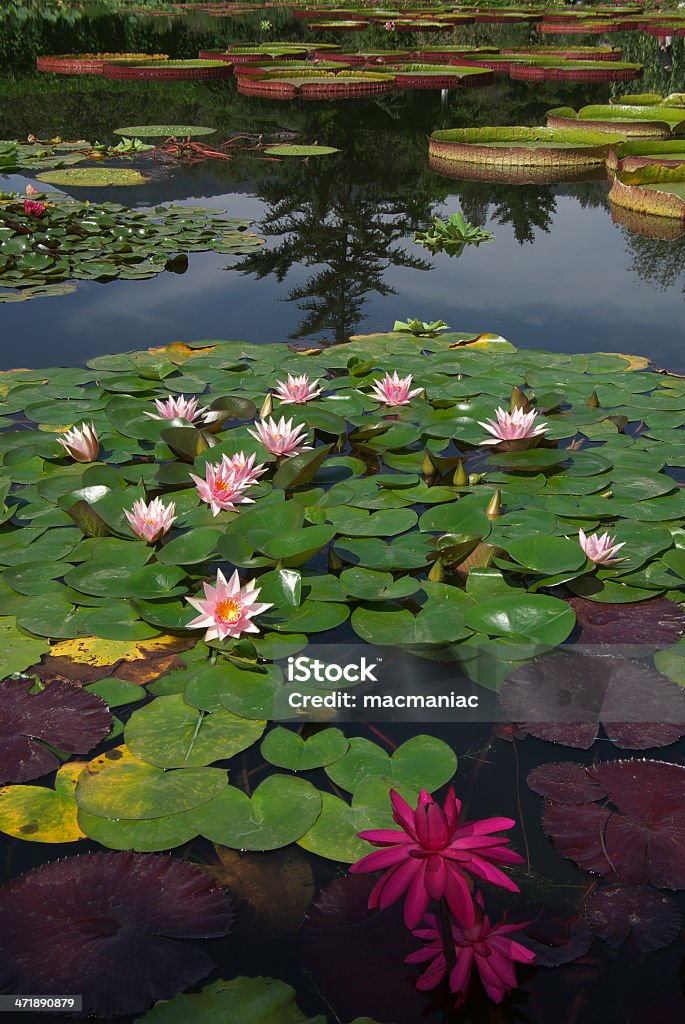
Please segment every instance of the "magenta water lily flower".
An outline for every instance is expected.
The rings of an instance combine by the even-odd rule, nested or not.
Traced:
[[[166,506],[158,496],[148,504],[142,499],[135,501],[131,510],[123,510],[132,531],[140,538],[149,543],[154,543],[169,531],[175,520],[175,503],[171,502]]]
[[[88,424],[84,421],[80,428],[74,427],[67,431],[63,437],[57,438],[59,443],[72,458],[78,462],[87,463],[95,461],[99,453],[99,439],[93,423]]]
[[[204,411],[198,404],[198,399],[194,397],[187,398],[183,395],[178,396],[169,396],[166,400],[155,399],[157,414],[146,411],[145,415],[157,420],[166,419],[182,419],[191,424],[203,417]]]
[[[251,484],[245,478],[241,479],[235,471],[223,462],[214,464],[205,463],[205,479],[191,473],[190,476],[196,485],[200,499],[210,505],[213,515],[217,515],[222,511],[237,511],[236,505],[254,502],[244,492]]]
[[[381,403],[390,406],[408,405],[411,400],[422,392],[422,388],[411,389],[413,379],[411,374],[401,380],[396,371],[391,375],[387,373],[382,380],[376,380],[370,394]]]
[[[23,206],[25,214],[32,217],[39,218],[43,216],[47,208],[46,204],[33,200],[28,200],[24,200]]]
[[[580,528],[579,533],[579,543],[586,556],[597,565],[608,566],[626,561],[626,556],[615,557],[618,551],[624,547],[626,542],[616,543],[616,536],[610,536],[607,531],[602,535],[595,533],[588,535]]]
[[[249,429],[248,433],[263,444],[266,449],[271,453],[278,456],[292,457],[306,450],[311,450],[312,446],[303,443],[306,439],[307,434],[305,425],[300,424],[293,427],[293,418],[287,421],[282,416],[278,422],[272,418],[264,419],[255,424],[255,430]]]
[[[519,887],[493,863],[518,864],[523,859],[507,846],[508,838],[493,834],[516,824],[511,818],[496,817],[459,824],[461,804],[451,787],[442,809],[427,792],[421,790],[416,811],[395,791],[390,792],[394,820],[401,828],[365,831],[358,835],[381,850],[369,854],[349,869],[353,872],[365,873],[385,870],[384,874],[371,892],[368,907],[384,909],[405,895],[404,918],[408,928],[414,928],[419,924],[431,900],[446,900],[454,917],[467,927],[476,919],[468,878],[471,875],[516,893]]]
[[[215,586],[204,583],[204,598],[187,598],[188,603],[201,613],[188,624],[188,628],[206,628],[205,641],[217,639],[238,638],[244,633],[259,633],[259,629],[252,620],[257,615],[272,607],[272,604],[257,601],[260,591],[255,580],[250,580],[242,587],[237,569],[228,582],[222,572],[218,569]]]
[[[303,404],[316,398],[322,393],[322,389],[317,387],[319,380],[310,383],[307,373],[297,376],[288,373],[287,382],[277,381],[277,385],[274,390],[274,394],[282,404]]]
[[[542,421],[536,424],[537,410],[526,412],[518,407],[512,412],[507,412],[501,407],[496,410],[496,420],[479,421],[479,425],[494,436],[479,443],[483,445],[500,445],[505,450],[513,451],[520,450],[530,447],[535,439],[543,435],[549,429],[546,423]]]
[[[450,992],[457,996],[455,1006],[459,1007],[466,999],[474,966],[478,972],[488,996],[496,1003],[500,1003],[506,994],[517,987],[515,963],[533,963],[535,954],[510,936],[512,932],[521,931],[522,924],[506,924],[506,919],[495,925],[491,924],[489,917],[482,912],[482,899],[479,895],[475,919],[471,925],[463,926],[453,920],[451,927],[456,965],[450,971],[448,981]],[[406,957],[405,962],[426,965],[423,973],[416,982],[417,989],[424,991],[434,989],[448,974],[443,938],[438,919],[432,915],[427,915],[423,926],[412,933],[424,943],[422,948]]]

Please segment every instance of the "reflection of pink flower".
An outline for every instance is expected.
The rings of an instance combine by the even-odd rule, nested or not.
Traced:
[[[360,837],[381,849],[366,856],[349,869],[353,872],[372,872],[388,869],[371,892],[368,907],[383,909],[396,901],[406,892],[404,919],[409,928],[417,927],[431,899],[446,899],[453,915],[466,926],[474,922],[474,909],[466,876],[470,874],[511,891],[518,891],[518,887],[491,862],[514,864],[522,862],[520,856],[506,846],[508,839],[491,834],[516,824],[512,819],[503,817],[490,818],[459,825],[460,804],[451,787],[442,809],[425,790],[421,791],[416,811],[412,809],[396,791],[390,793],[394,819],[401,830],[387,829],[361,832]]]
[[[311,450],[312,445],[302,444],[306,439],[306,428],[302,423],[293,428],[293,418],[287,421],[282,417],[277,423],[272,417],[255,424],[256,430],[249,429],[248,433],[263,444],[266,449],[271,453],[279,456],[292,457],[306,450]]]
[[[607,531],[601,536],[596,533],[586,535],[581,528],[579,534],[579,544],[586,555],[590,560],[599,565],[609,566],[626,560],[624,556],[616,558],[617,553],[627,542],[615,543],[617,537],[609,535]]]
[[[311,384],[306,373],[296,377],[288,373],[287,382],[278,381],[274,394],[283,404],[303,404],[319,396],[322,389],[317,389],[318,379]]]
[[[169,531],[175,519],[175,503],[171,502],[166,506],[159,497],[147,504],[141,499],[135,501],[131,510],[125,510],[124,513],[133,532],[140,538],[152,544]]]
[[[233,473],[237,485],[241,485],[246,488],[250,486],[256,482],[258,478],[266,472],[266,466],[261,464],[255,466],[256,456],[254,453],[247,458],[242,450],[230,458],[225,453],[222,457],[221,467],[223,472],[227,474]]]
[[[31,217],[39,218],[42,217],[46,210],[46,204],[32,200],[24,200],[23,206],[25,214]]]
[[[190,473],[191,479],[195,482],[200,499],[209,504],[214,516],[218,515],[221,510],[236,511],[236,504],[253,503],[253,501],[243,493],[251,483],[243,479],[239,479],[235,471],[222,462],[217,464],[205,463],[205,479]]]
[[[385,377],[381,380],[376,380],[372,389],[370,395],[381,403],[391,406],[396,406],[409,404],[412,398],[420,394],[423,389],[419,388],[410,391],[413,379],[411,374],[401,380],[396,371],[391,375],[386,373]]]
[[[483,445],[497,445],[502,444],[509,450],[520,450],[530,446],[534,439],[545,433],[548,429],[546,422],[534,423],[538,414],[536,410],[526,412],[518,406],[511,414],[500,407],[496,411],[496,421],[491,419],[478,424],[494,436],[479,443]]]
[[[144,414],[154,419],[182,419],[190,423],[202,417],[203,411],[198,405],[198,399],[193,397],[188,399],[183,395],[169,396],[166,400],[156,399],[155,403],[157,410],[157,414],[147,412]]]
[[[27,196],[31,196],[39,194],[39,190],[29,183],[25,188],[25,193]]]
[[[457,996],[456,1008],[464,1002],[469,988],[472,971],[476,967],[488,996],[496,1003],[500,1003],[508,992],[517,986],[515,963],[531,963],[536,955],[520,943],[510,938],[510,933],[519,931],[523,925],[500,923],[492,926],[488,916],[482,912],[482,897],[479,896],[475,919],[471,925],[463,926],[452,920],[451,928],[456,963],[449,975],[449,991]],[[417,989],[424,991],[435,988],[448,973],[441,929],[437,917],[427,914],[424,926],[412,933],[424,942],[422,948],[406,957],[405,962],[426,965],[424,972],[416,982]]]
[[[203,583],[205,598],[188,598],[188,603],[201,613],[188,624],[188,628],[206,628],[205,641],[216,639],[223,640],[228,637],[236,638],[245,633],[259,633],[259,629],[251,620],[257,615],[271,607],[270,603],[256,602],[260,592],[255,580],[248,581],[242,588],[237,570],[227,582],[222,572],[218,569],[215,586]]]
[[[63,438],[57,439],[68,454],[78,462],[87,463],[97,460],[99,452],[99,439],[93,423],[87,424],[84,420],[80,429],[75,427],[66,432]]]

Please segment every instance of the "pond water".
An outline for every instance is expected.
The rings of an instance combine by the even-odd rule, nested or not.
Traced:
[[[238,95],[235,81],[169,84],[108,82],[98,77],[40,75],[32,67],[37,53],[164,50],[175,56],[195,57],[199,49],[260,40],[260,13],[230,19],[117,17],[98,13],[96,5],[74,23],[0,20],[0,139],[23,139],[28,135],[117,142],[116,126],[160,122],[216,125],[212,145],[243,132],[256,141],[287,135],[340,148],[339,155],[306,161],[266,159],[261,151],[237,150],[230,161],[164,162],[136,159],[154,179],[142,187],[77,190],[74,196],[147,208],[163,202],[215,208],[248,220],[267,243],[255,256],[239,257],[191,252],[187,271],[140,282],[79,283],[74,294],[0,306],[0,367],[76,366],[97,355],[202,339],[333,344],[359,334],[388,330],[396,318],[443,319],[456,331],[499,334],[520,347],[570,353],[593,352],[644,353],[660,366],[685,372],[684,304],[685,236],[668,241],[639,235],[611,214],[604,176],[562,185],[510,185],[452,180],[427,169],[427,137],[434,129],[467,125],[542,124],[548,108],[605,102],[629,87],[520,84],[498,77],[493,87],[449,93],[411,92],[349,103],[274,103]],[[446,741],[459,755],[459,789],[469,818],[508,814],[517,821],[511,841],[527,860],[514,874],[529,908],[543,900],[555,906],[556,919],[540,925],[540,941],[561,947],[578,942],[578,960],[560,953],[557,970],[521,972],[522,988],[501,1009],[477,999],[466,1012],[453,1013],[445,998],[420,1009],[403,1007],[407,970],[401,963],[400,917],[387,917],[379,932],[337,928],[323,943],[331,966],[322,972],[317,935],[302,944],[297,909],[240,906],[249,924],[229,937],[202,944],[222,976],[269,974],[295,985],[302,1011],[346,1023],[355,1013],[408,1024],[675,1024],[683,1019],[683,949],[679,941],[646,957],[635,947],[595,943],[589,953],[570,924],[598,882],[556,851],[540,827],[542,800],[524,784],[529,770],[550,759],[583,764],[622,756],[607,736],[589,754],[494,730],[487,724],[413,726],[395,723],[383,727],[380,743],[387,751],[423,730]],[[496,238],[455,258],[431,255],[413,241],[415,232],[458,209]],[[623,34],[611,39],[646,65],[644,91],[685,90],[683,41],[674,41],[674,71],[661,69],[655,38]],[[59,856],[74,856],[74,845],[25,843],[1,835],[0,884]],[[468,41],[509,47],[529,42],[529,29],[482,26],[463,32]],[[338,882],[345,867],[331,860],[309,857],[295,849],[319,889]],[[302,39],[308,31],[285,11],[269,11],[273,39]],[[212,844],[201,839],[182,851],[189,861],[218,866]],[[252,753],[232,769],[250,784],[266,765]],[[265,877],[285,870],[278,856],[255,854]],[[357,893],[341,891],[339,911],[353,913],[359,905]],[[30,177],[0,176],[1,190],[23,189]],[[682,743],[654,755],[664,761],[682,761]],[[379,741],[378,730],[355,724],[345,732]],[[78,853],[102,850],[84,839]],[[388,44],[381,31],[368,45]]]
[[[83,138],[108,142],[119,125],[155,122],[163,109],[169,122],[216,125],[215,144],[234,134],[296,132],[300,141],[334,145],[343,151],[334,158],[269,162],[259,155],[241,154],[231,161],[155,167],[155,184],[135,189],[80,190],[76,195],[146,206],[170,201],[223,208],[232,216],[249,217],[268,244],[258,255],[245,259],[195,253],[184,276],[165,274],[152,281],[81,284],[74,296],[3,306],[2,366],[17,364],[13,341],[21,335],[22,364],[32,368],[54,361],[78,363],[93,355],[176,339],[237,338],[252,342],[290,340],[341,341],[353,334],[385,329],[396,318],[443,319],[456,330],[499,333],[518,345],[558,351],[647,351],[657,364],[684,367],[682,318],[685,277],[685,237],[668,241],[644,237],[613,221],[605,179],[562,185],[510,185],[450,180],[427,169],[427,135],[445,126],[544,123],[545,112],[554,106],[602,102],[629,86],[529,85],[499,77],[491,88],[452,91],[444,103],[439,92],[410,92],[346,103],[271,102],[238,95],[235,81],[173,84],[107,82],[96,76],[42,76],[30,67],[39,40],[26,49],[26,36],[6,34],[0,137]],[[79,22],[78,47],[94,51],[114,39],[130,49],[163,49],[180,56],[194,56],[201,46],[220,47],[227,40],[261,39],[256,15],[243,19],[138,19],[97,18]],[[436,215],[448,214],[460,208],[470,220],[495,233],[495,242],[467,248],[460,258],[430,255],[412,239]],[[626,34],[612,37],[629,58],[649,61],[644,90],[679,88],[677,71],[665,73],[658,64],[656,39]],[[482,26],[474,39],[504,46],[526,43],[528,30]],[[282,12],[270,20],[282,38],[302,38],[307,29]],[[45,30],[44,52],[74,49],[67,30]]]

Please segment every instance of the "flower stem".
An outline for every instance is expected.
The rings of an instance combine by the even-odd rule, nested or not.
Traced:
[[[442,941],[447,967],[447,974],[448,978],[452,971],[456,965],[456,957],[452,932],[452,917],[449,908],[445,899],[440,899],[440,918]]]

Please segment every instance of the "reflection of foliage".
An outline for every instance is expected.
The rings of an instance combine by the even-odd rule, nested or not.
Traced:
[[[263,183],[260,190],[271,208],[260,228],[272,235],[284,236],[279,244],[247,258],[242,264],[242,271],[255,274],[259,280],[273,273],[279,282],[283,281],[296,262],[318,270],[291,290],[287,298],[298,303],[307,313],[294,338],[331,331],[336,342],[345,340],[361,320],[364,297],[373,290],[384,296],[395,292],[383,279],[389,265],[428,270],[430,264],[409,254],[395,243],[411,229],[411,218],[402,197],[387,198],[376,184],[367,183],[361,188],[351,175],[341,174],[339,165],[331,172],[317,165],[308,167],[304,176],[301,168]]]
[[[653,285],[663,291],[672,286],[681,279],[685,279],[685,235],[672,241],[642,236],[624,229],[627,253],[631,256],[630,270],[638,275],[640,279]],[[685,280],[682,288],[685,292]]]
[[[500,224],[511,224],[517,241],[521,244],[534,242],[536,228],[548,234],[556,208],[556,196],[553,187],[549,185],[520,185],[488,184],[486,191],[481,183],[460,183],[460,201],[467,216],[475,222],[482,222],[488,217]]]

